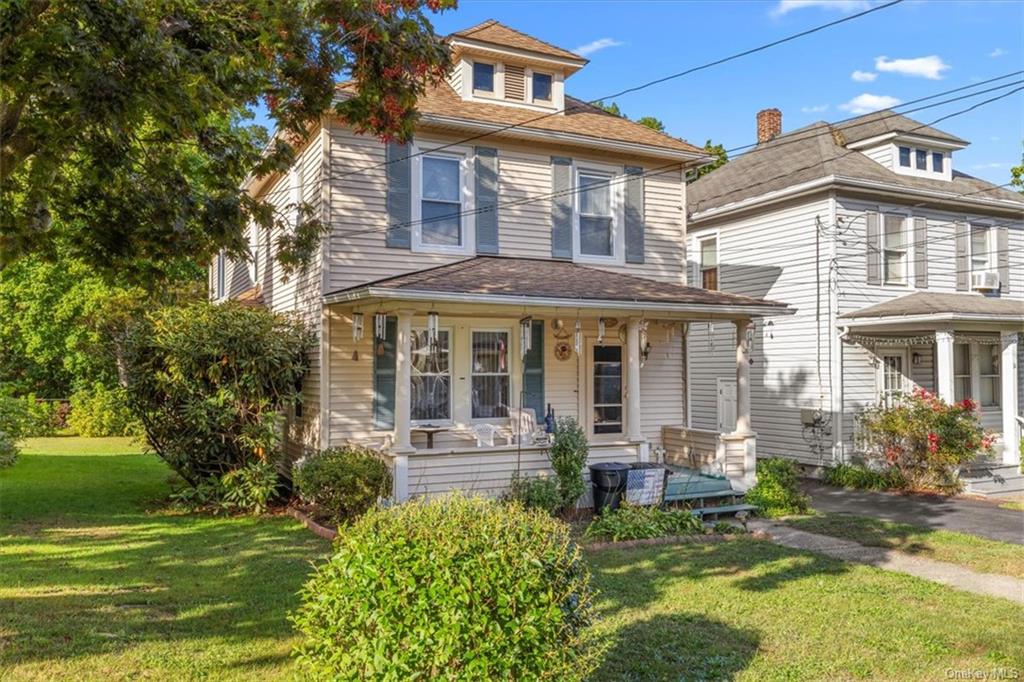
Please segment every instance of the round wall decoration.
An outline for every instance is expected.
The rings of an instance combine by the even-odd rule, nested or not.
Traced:
[[[556,359],[563,361],[568,360],[572,354],[572,346],[566,341],[559,341],[555,343],[554,352]]]

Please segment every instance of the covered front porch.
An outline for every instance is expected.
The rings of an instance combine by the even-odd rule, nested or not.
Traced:
[[[976,403],[982,425],[999,436],[995,459],[1006,466],[1020,464],[1021,412],[1021,332],[1024,328],[1024,301],[967,294],[932,294],[918,293],[864,309],[840,319],[845,342],[865,348],[876,370],[877,395],[879,400],[920,387],[936,394],[948,404],[969,399]]]
[[[750,471],[733,472],[740,481],[751,478],[755,437],[750,425],[748,328],[753,317],[785,312],[785,306],[744,297],[699,290],[556,261],[479,257],[448,266],[394,278],[327,296],[329,396],[326,418],[328,446],[357,441],[383,449],[392,458],[396,500],[459,488],[495,496],[506,489],[514,473],[534,475],[548,470],[544,416],[575,417],[587,434],[591,461],[643,462],[662,458],[663,427],[685,424],[686,377],[685,336],[689,320],[730,320],[736,325],[737,427],[731,438],[750,453]]]

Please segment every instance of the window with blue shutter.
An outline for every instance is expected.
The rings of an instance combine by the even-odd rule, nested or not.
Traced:
[[[373,417],[374,427],[378,429],[394,429],[394,414],[396,379],[396,360],[397,318],[393,316],[388,316],[385,325],[385,339],[375,337],[373,353]]]
[[[533,409],[540,420],[545,413],[544,376],[544,322],[540,320],[533,320],[531,331],[531,349],[526,354],[523,360],[523,407]]]

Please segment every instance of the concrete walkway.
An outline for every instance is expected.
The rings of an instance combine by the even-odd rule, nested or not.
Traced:
[[[983,595],[1000,597],[1024,604],[1024,580],[1008,576],[981,573],[953,564],[912,556],[896,551],[866,546],[850,541],[794,529],[781,523],[760,519],[750,521],[749,529],[763,531],[769,534],[774,542],[787,547],[815,552],[845,561],[870,565],[885,570],[900,572],[949,586],[961,590]]]
[[[1024,512],[999,508],[997,503],[966,498],[925,495],[905,495],[884,492],[848,490],[805,480],[802,486],[811,497],[811,505],[815,510],[867,517],[893,522],[966,533],[994,540],[1024,545]]]

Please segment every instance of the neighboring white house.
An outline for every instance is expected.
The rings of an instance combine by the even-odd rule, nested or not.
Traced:
[[[984,427],[1002,434],[999,455],[1005,464],[1018,464],[1019,418],[1024,397],[1022,332],[1024,328],[1024,197],[956,170],[956,155],[968,142],[887,110],[834,125],[821,122],[781,135],[781,113],[773,108],[758,114],[759,147],[690,184],[687,198],[692,284],[705,288],[785,301],[796,308],[796,315],[757,322],[751,372],[752,411],[760,455],[783,455],[816,466],[847,460],[855,451],[857,412],[889,395],[923,387],[949,401],[971,398],[979,402]],[[691,327],[688,344],[690,425],[695,429],[728,430],[732,422],[731,329],[713,323]]]
[[[745,329],[752,319],[787,313],[785,305],[753,297],[686,287],[685,173],[709,160],[700,148],[590,106],[565,94],[564,81],[587,64],[584,58],[491,21],[449,36],[456,65],[447,83],[429,90],[417,105],[421,115],[411,145],[382,144],[331,118],[312,134],[290,174],[254,180],[247,190],[282,204],[303,200],[317,206],[330,231],[310,269],[286,281],[276,268],[272,238],[253,232],[251,263],[214,262],[209,276],[213,299],[255,299],[273,310],[298,312],[318,331],[320,342],[303,388],[305,400],[289,431],[292,451],[360,442],[380,447],[392,457],[397,499],[459,487],[493,494],[505,488],[517,467],[528,473],[547,468],[543,448],[508,440],[515,429],[509,415],[525,408],[541,421],[549,405],[557,416],[575,416],[589,433],[592,460],[646,460],[653,447],[674,439],[686,424],[684,334],[688,323],[709,319]],[[741,387],[736,427],[707,441],[707,457],[749,484],[755,447]],[[746,387],[746,342],[734,349],[733,375]]]

